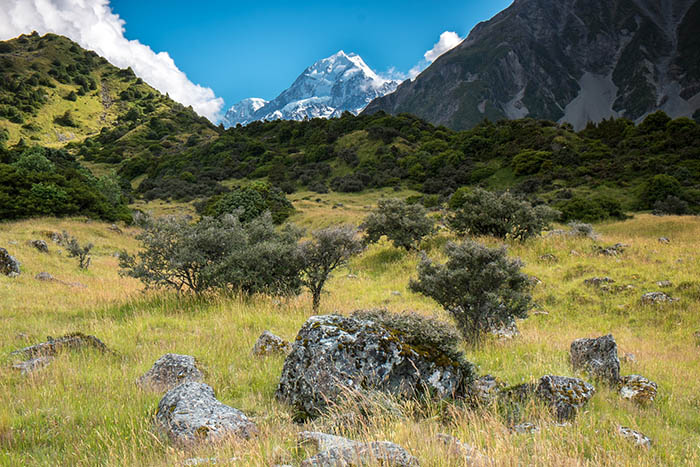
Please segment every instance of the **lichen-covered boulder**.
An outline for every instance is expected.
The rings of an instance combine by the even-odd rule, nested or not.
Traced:
[[[642,295],[641,300],[642,304],[646,305],[650,305],[666,303],[671,303],[677,301],[678,299],[671,297],[665,293],[661,292],[649,292]]]
[[[105,344],[101,340],[94,336],[85,334],[78,332],[74,332],[58,338],[47,337],[47,341],[12,352],[11,355],[23,354],[28,358],[35,358],[41,356],[54,356],[62,351],[69,350],[81,350],[85,348],[93,348],[102,352],[111,352]]]
[[[464,397],[473,378],[472,364],[454,359],[435,347],[409,341],[403,333],[372,320],[334,315],[310,317],[299,331],[290,354],[286,358],[276,395],[278,399],[295,407],[302,416],[315,416],[325,409],[329,400],[335,400],[343,390],[377,390],[400,396],[410,397],[426,392],[439,397]]]
[[[36,239],[29,242],[31,246],[32,246],[40,252],[44,253],[48,253],[49,251],[48,245],[47,245],[46,241],[38,239]]]
[[[239,410],[226,405],[217,400],[213,389],[206,384],[198,382],[186,382],[172,389],[165,394],[159,403],[156,415],[156,423],[174,442],[185,445],[189,445],[204,442],[220,441],[228,437],[237,437],[248,439],[258,431],[255,424]]]
[[[300,444],[311,444],[316,446],[321,452],[312,457],[306,459],[301,463],[301,467],[346,467],[380,465],[390,467],[414,467],[419,466],[418,460],[402,447],[396,444],[387,441],[359,442],[337,436],[316,432],[301,432],[298,436]]]
[[[620,381],[620,386],[619,393],[624,398],[642,404],[652,403],[656,396],[658,388],[657,384],[640,375],[629,375],[623,377]]]
[[[14,364],[13,363],[13,368],[20,371],[22,375],[28,375],[33,373],[49,365],[53,361],[55,357],[47,356],[43,356],[34,358]]]
[[[9,254],[7,250],[3,248],[0,248],[0,273],[10,277],[14,277],[18,276],[21,272],[20,265],[19,261]]]
[[[592,277],[583,281],[585,285],[601,289],[602,290],[609,290],[609,284],[616,282],[612,278],[608,277]]]
[[[574,369],[587,371],[592,377],[606,381],[612,384],[617,384],[620,377],[620,362],[618,356],[617,345],[611,334],[596,338],[584,338],[573,341],[570,348],[570,353],[571,363]]]
[[[618,433],[624,438],[629,440],[639,447],[650,448],[652,443],[651,439],[645,435],[638,431],[622,426],[618,426]]]
[[[144,388],[154,389],[160,391],[166,391],[173,388],[178,385],[187,382],[199,382],[203,381],[203,373],[197,368],[195,359],[193,356],[168,353],[160,357],[148,371],[137,380],[137,384]]]
[[[46,272],[39,272],[35,277],[36,280],[47,282],[55,281],[55,279],[50,273]]]
[[[595,392],[595,388],[590,384],[578,378],[558,376],[546,375],[540,379],[535,393],[537,397],[549,404],[554,410],[559,420],[568,420],[574,418],[580,408],[581,408],[588,402]]]
[[[290,353],[292,349],[292,345],[287,341],[267,330],[266,330],[258,338],[255,343],[252,351],[253,355],[260,356],[266,356],[276,354],[286,355]]]
[[[483,405],[488,405],[495,401],[505,386],[505,384],[496,377],[487,374],[476,379],[472,384],[470,391],[472,399],[476,404]]]

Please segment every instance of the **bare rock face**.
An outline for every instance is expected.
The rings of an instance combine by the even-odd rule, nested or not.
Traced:
[[[22,354],[28,358],[35,358],[41,356],[54,356],[58,353],[65,350],[80,350],[86,348],[93,348],[103,352],[111,352],[103,342],[94,336],[76,332],[55,339],[49,336],[46,342],[41,343],[12,352],[11,355]]]
[[[226,405],[216,399],[213,389],[204,383],[196,382],[187,382],[176,387],[167,392],[159,403],[156,415],[156,423],[174,442],[184,445],[189,445],[205,442],[219,441],[232,436],[248,439],[258,431],[255,424],[239,410]]]
[[[196,365],[195,358],[189,355],[169,354],[161,356],[148,371],[137,380],[138,385],[145,388],[149,388],[161,391],[166,391],[186,382],[199,382],[203,381],[203,375]]]
[[[10,277],[15,277],[21,274],[20,264],[19,261],[9,254],[7,250],[3,248],[0,248],[0,273]]]
[[[306,459],[301,463],[301,467],[344,467],[377,465],[399,467],[414,467],[419,466],[418,460],[402,447],[396,444],[387,441],[359,442],[337,436],[314,432],[301,432],[298,436],[300,443],[315,445],[321,452],[314,456]]]
[[[32,240],[28,243],[40,252],[44,253],[48,253],[49,251],[46,241],[38,239],[34,240]]]
[[[372,320],[334,315],[310,317],[299,331],[292,350],[285,362],[276,395],[278,399],[293,406],[304,416],[316,416],[326,408],[329,400],[334,400],[345,390],[376,390],[404,397],[419,395],[427,391],[438,397],[465,397],[473,377],[472,366],[455,360],[437,349],[408,342],[401,332],[381,325]]]
[[[579,409],[585,405],[595,393],[595,388],[590,384],[578,378],[565,377],[559,376],[545,375],[540,380],[535,392],[538,397],[552,406],[559,420],[569,420],[575,417]]]
[[[252,353],[257,356],[266,356],[276,354],[288,355],[292,349],[292,345],[287,341],[267,330],[266,329],[259,337],[255,343]]]
[[[642,404],[652,403],[656,396],[658,388],[657,384],[640,375],[629,375],[623,377],[620,382],[620,395],[624,398]]]
[[[639,447],[650,448],[652,443],[651,439],[642,433],[623,426],[618,426],[618,433],[624,438],[629,440]]]
[[[587,371],[593,378],[604,380],[612,384],[617,384],[620,378],[620,362],[618,357],[617,346],[615,341],[612,335],[607,335],[595,339],[587,338],[574,340],[571,345],[570,352],[571,362],[574,370],[582,370]]]

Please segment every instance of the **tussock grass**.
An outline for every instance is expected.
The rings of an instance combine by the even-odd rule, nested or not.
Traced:
[[[297,431],[328,428],[329,418],[296,426],[290,409],[275,402],[274,394],[283,363],[283,357],[255,358],[249,353],[257,336],[266,328],[290,340],[310,314],[310,296],[287,299],[230,297],[180,298],[164,292],[143,292],[140,282],[118,276],[116,250],[136,251],[135,229],[125,228],[121,235],[107,229],[106,224],[81,220],[38,219],[0,225],[0,243],[22,262],[22,275],[14,280],[0,275],[0,465],[176,465],[191,457],[239,458],[239,466],[297,462],[311,453],[295,444]],[[639,407],[618,397],[614,391],[596,382],[597,394],[572,425],[559,427],[544,406],[528,405],[519,418],[540,425],[540,432],[520,435],[509,431],[510,420],[497,410],[468,410],[458,404],[397,402],[403,416],[389,415],[366,419],[342,433],[359,440],[390,440],[403,446],[428,466],[459,466],[464,462],[448,456],[436,433],[449,433],[472,445],[501,465],[700,465],[700,395],[700,357],[693,333],[700,330],[700,219],[641,215],[629,221],[598,225],[599,240],[553,237],[508,244],[509,254],[523,258],[526,272],[543,281],[532,290],[540,313],[518,323],[523,336],[510,342],[489,341],[479,348],[464,347],[468,359],[476,364],[480,374],[491,373],[511,384],[533,381],[545,374],[575,375],[567,360],[571,340],[614,333],[621,353],[634,353],[637,363],[622,362],[622,374],[641,374],[659,383],[659,399],[650,407]],[[161,394],[140,389],[133,382],[167,351],[195,355],[220,400],[253,416],[261,431],[257,438],[186,450],[175,447],[154,430],[152,420]],[[321,304],[321,313],[347,313],[360,308],[385,307],[392,311],[413,310],[447,320],[433,301],[407,291],[408,278],[414,277],[419,254],[398,251],[385,242],[374,246],[333,277]],[[95,334],[117,353],[111,356],[89,350],[60,355],[51,365],[27,378],[11,368],[13,350],[73,331]],[[302,210],[294,220],[314,229],[335,222],[359,223],[364,215],[362,206],[376,203],[376,195],[311,195],[311,200],[296,200]],[[66,230],[82,241],[96,244],[90,270],[79,271],[76,260],[58,252],[61,247],[49,242],[50,254],[42,254],[25,243],[48,230]],[[658,280],[671,280],[674,286],[664,291],[681,300],[663,306],[642,306],[639,299],[643,292],[658,290]],[[636,448],[616,434],[618,423],[643,432],[655,441],[651,450]],[[584,278],[609,275],[617,285],[633,285],[635,289],[614,294],[583,285]],[[629,248],[619,258],[594,254],[593,245],[628,244]],[[85,288],[36,281],[33,276],[44,270],[65,282],[80,282]],[[426,244],[429,255],[438,259],[447,234]],[[556,263],[539,259],[547,253],[557,256]],[[659,236],[670,237],[671,245],[659,244]],[[496,239],[482,238],[483,243],[498,244]],[[339,201],[347,207],[331,209]],[[316,196],[328,203],[315,203]]]

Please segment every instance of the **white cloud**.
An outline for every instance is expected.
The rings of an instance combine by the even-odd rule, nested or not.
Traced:
[[[465,39],[454,32],[450,31],[446,31],[441,34],[439,39],[430,50],[426,51],[422,60],[409,70],[408,75],[412,80],[440,56],[460,44]]]
[[[0,40],[5,40],[35,30],[41,34],[50,32],[66,36],[78,43],[83,47],[94,51],[108,60],[114,65],[121,68],[131,67],[136,75],[163,93],[168,93],[171,98],[185,105],[191,105],[195,111],[213,121],[219,120],[224,103],[223,99],[216,97],[212,89],[192,83],[176,65],[167,52],[155,53],[150,47],[135,40],[128,40],[125,36],[125,21],[112,11],[108,0],[0,0]]]

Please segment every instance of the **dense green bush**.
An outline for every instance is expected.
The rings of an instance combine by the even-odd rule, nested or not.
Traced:
[[[689,213],[689,204],[685,201],[675,196],[668,196],[665,200],[656,201],[652,213],[655,215],[684,215]]]
[[[409,286],[411,290],[432,298],[447,310],[456,322],[458,328],[469,342],[475,343],[479,341],[484,332],[500,325],[509,323],[515,318],[525,318],[531,305],[530,284],[528,276],[521,271],[522,263],[516,259],[508,259],[505,248],[490,248],[471,241],[465,241],[459,244],[451,242],[446,245],[445,252],[448,259],[445,264],[437,264],[426,257],[418,264],[418,280],[411,280]]]
[[[499,194],[478,188],[458,190],[449,202],[452,212],[448,219],[449,226],[460,235],[468,234],[473,235],[489,235],[501,238],[512,238],[522,240],[538,235],[554,221],[559,213],[545,205],[533,206],[528,202],[518,199],[509,192]]]
[[[670,197],[682,198],[682,188],[680,183],[675,177],[664,174],[660,174],[651,178],[645,185],[641,198],[644,208],[653,208],[657,202],[665,202]]]
[[[569,200],[559,203],[558,207],[561,212],[561,219],[564,221],[574,220],[584,222],[598,222],[613,218],[614,219],[624,219],[627,217],[619,201],[607,196],[601,195],[593,195],[587,197],[577,196],[573,197]]]
[[[366,242],[371,243],[377,242],[383,236],[387,237],[395,247],[409,250],[417,248],[423,238],[433,232],[433,221],[427,217],[427,210],[420,204],[410,204],[403,200],[397,199],[386,199],[378,201],[378,206],[366,217],[361,226],[365,233]]]
[[[268,210],[271,214],[274,222],[280,224],[294,212],[294,208],[281,190],[264,182],[255,182],[248,186],[236,188],[230,192],[213,197],[209,200],[201,211],[203,215],[215,217],[236,212],[242,222],[248,222],[258,217]]]
[[[297,244],[300,233],[290,228],[277,232],[268,213],[245,224],[241,223],[237,215],[224,215],[218,218],[204,217],[199,223],[192,223],[186,218],[165,217],[156,219],[148,218],[139,219],[144,231],[137,237],[142,243],[142,249],[135,258],[124,252],[120,255],[120,264],[123,274],[139,279],[149,287],[173,288],[179,292],[192,292],[198,294],[213,290],[247,293],[296,294],[302,286],[299,275],[300,261]]]

